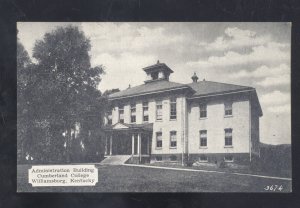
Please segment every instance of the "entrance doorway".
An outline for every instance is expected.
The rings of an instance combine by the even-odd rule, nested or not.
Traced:
[[[132,149],[132,144],[131,137],[127,134],[118,133],[114,133],[113,137],[113,141],[112,150],[113,155],[131,155]]]

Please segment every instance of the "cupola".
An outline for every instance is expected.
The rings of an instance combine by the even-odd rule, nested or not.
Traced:
[[[159,59],[156,64],[143,68],[143,69],[147,75],[147,79],[145,82],[145,83],[154,82],[152,81],[167,80],[168,82],[170,74],[173,73],[173,69],[172,71],[165,63],[161,63],[160,64]]]

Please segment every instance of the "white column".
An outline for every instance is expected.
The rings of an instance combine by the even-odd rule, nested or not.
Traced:
[[[141,133],[138,133],[138,150],[139,160],[141,163]]]
[[[140,133],[138,133],[137,147],[137,153],[139,156],[140,152]]]
[[[134,132],[132,135],[132,155],[134,155],[134,142],[135,138],[134,137]]]
[[[112,155],[112,133],[110,136],[110,155]]]

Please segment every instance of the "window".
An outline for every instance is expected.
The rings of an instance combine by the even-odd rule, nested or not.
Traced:
[[[144,122],[148,122],[149,121],[148,106],[148,102],[143,102],[143,120]]]
[[[162,156],[157,156],[155,157],[156,161],[162,161]]]
[[[156,120],[162,120],[162,101],[157,101],[156,104]]]
[[[232,129],[231,128],[227,128],[226,130],[225,128],[225,146],[232,146]]]
[[[201,162],[207,162],[208,161],[208,157],[205,155],[200,155],[199,160]]]
[[[176,148],[177,146],[177,144],[176,131],[171,131],[170,134],[170,147],[172,148]]]
[[[124,106],[119,106],[119,121],[120,123],[124,123]]]
[[[171,98],[170,101],[170,119],[176,119],[177,115],[176,104],[176,98]]]
[[[162,132],[156,132],[156,147],[158,148],[162,148]]]
[[[136,121],[136,104],[134,103],[133,102],[130,106],[131,119],[131,123],[135,123]]]
[[[151,74],[152,80],[157,80],[158,78],[158,72],[154,72]]]
[[[225,116],[229,116],[232,115],[232,103],[227,102],[227,103],[224,104],[225,112]]]
[[[175,155],[171,155],[170,157],[170,161],[177,161],[177,156]]]
[[[109,111],[108,114],[107,119],[108,117],[108,125],[112,125],[112,111]]]
[[[206,118],[207,116],[207,107],[206,103],[201,103],[200,106],[200,118]]]
[[[231,155],[227,155],[224,157],[224,161],[227,162],[233,162],[233,156]]]
[[[200,147],[207,147],[207,130],[201,130],[200,133]]]

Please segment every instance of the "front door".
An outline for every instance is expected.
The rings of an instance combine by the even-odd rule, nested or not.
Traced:
[[[132,141],[130,136],[128,135],[130,134],[120,133],[114,133],[113,135],[112,150],[112,154],[115,155],[131,155],[132,148],[131,147],[131,143]]]

